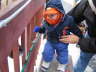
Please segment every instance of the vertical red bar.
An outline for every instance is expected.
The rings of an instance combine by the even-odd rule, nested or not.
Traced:
[[[40,42],[38,42],[38,43],[35,47],[32,52],[30,61],[29,70],[26,72],[33,72],[34,70],[35,63],[37,56],[40,45]],[[40,11],[39,9],[37,13],[36,12],[35,21],[35,25],[33,26],[37,25],[40,26],[43,18],[43,13],[44,7],[41,7]]]
[[[22,58],[22,66],[24,64],[25,60],[25,31],[24,31],[21,36],[21,46],[24,50]]]
[[[24,52],[22,58],[22,66],[24,66],[26,55],[27,57],[27,27],[21,36],[21,45],[24,49]],[[26,69],[25,67],[24,72],[26,72],[27,67]]]
[[[30,23],[27,27],[27,42],[28,46],[27,50],[29,51],[30,47],[31,49],[32,41],[31,39],[32,35],[32,30],[31,25]]]
[[[14,61],[15,72],[20,72],[20,68],[19,55],[19,49],[18,40],[14,45],[13,51],[13,55]]]
[[[31,25],[31,29],[32,33],[31,38],[32,42],[34,40],[36,32],[35,34],[33,31],[34,27],[36,26],[35,23],[35,17],[33,17],[30,23]]]
[[[29,38],[30,39],[29,42],[31,44],[30,49],[32,45],[32,40],[34,40],[35,37],[35,33],[32,32],[35,25],[34,21],[36,21],[34,20],[34,17],[32,19],[30,23],[29,27],[30,28],[29,31],[31,31],[29,33],[32,36]],[[30,57],[32,57],[32,60],[31,61],[29,60],[29,62],[26,69],[25,72],[29,72],[30,71],[30,67],[32,67],[32,69],[31,72],[33,72],[33,64],[31,62],[33,62],[34,63],[33,60],[34,60],[33,54],[34,55],[33,50],[32,53]],[[27,37],[28,40],[28,37]],[[31,27],[30,27],[31,26]],[[27,34],[28,34],[28,33]],[[31,59],[31,58],[30,59]]]
[[[27,51],[28,47],[28,42],[27,35],[28,37],[27,32],[27,26],[25,29],[25,58],[27,55],[28,49]]]
[[[8,63],[7,57],[6,59],[2,60],[0,58],[0,68],[1,72],[9,72]]]

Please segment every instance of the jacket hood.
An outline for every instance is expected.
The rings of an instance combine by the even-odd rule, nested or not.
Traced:
[[[61,2],[61,0],[49,0],[46,5],[46,8],[50,7],[55,8],[61,12],[61,13],[65,14],[65,12]]]

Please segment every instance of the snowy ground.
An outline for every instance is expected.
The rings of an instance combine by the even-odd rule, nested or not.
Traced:
[[[76,47],[76,44],[70,44],[69,47],[69,55],[73,56],[72,57],[73,65],[76,63],[78,58],[80,54],[80,49]]]
[[[13,58],[8,57],[8,60],[9,72],[15,72],[14,69],[14,62]],[[20,66],[20,72],[22,68],[22,56],[19,56]]]

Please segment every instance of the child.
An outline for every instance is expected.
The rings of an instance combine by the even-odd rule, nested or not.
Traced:
[[[64,72],[65,70],[65,68],[68,62],[68,45],[67,43],[63,43],[59,41],[60,36],[63,35],[69,34],[71,32],[81,37],[82,35],[81,36],[81,31],[79,29],[75,24],[72,17],[67,15],[65,15],[65,12],[62,5],[61,0],[49,0],[46,5],[46,8],[44,12],[44,19],[43,26],[41,27],[36,27],[34,28],[34,32],[45,33],[46,33],[47,39],[47,41],[44,48],[43,55],[43,60],[41,68],[42,72],[46,72],[48,70],[50,63],[52,60],[54,56],[56,50],[57,55],[57,59],[58,63],[57,72]]]

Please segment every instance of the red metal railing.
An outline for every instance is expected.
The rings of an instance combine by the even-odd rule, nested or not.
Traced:
[[[20,72],[20,67],[19,54],[19,50],[18,39],[21,35],[21,47],[26,49],[23,50],[25,50],[23,55],[22,58],[22,66],[23,66],[25,61],[25,57],[32,45],[32,41],[35,37],[35,33],[32,32],[33,29],[35,25],[39,25],[41,24],[42,16],[42,12],[44,8],[44,6],[45,0],[31,0],[31,1],[17,16],[8,23],[6,27],[4,27],[0,28],[0,68],[1,72],[9,72],[8,61],[8,57],[11,53],[13,55],[14,65],[14,69],[15,71],[13,72]],[[36,58],[38,52],[39,44],[38,44],[37,48],[34,48],[32,52],[31,57],[27,66],[24,71],[25,72],[33,72]],[[20,7],[18,6],[22,6],[22,4],[26,2],[27,1],[25,0],[24,0],[25,2],[20,3],[20,5],[16,6],[17,7],[13,9],[6,14],[4,16],[0,17],[0,20],[2,20],[6,18],[11,15],[13,11],[14,12]]]

